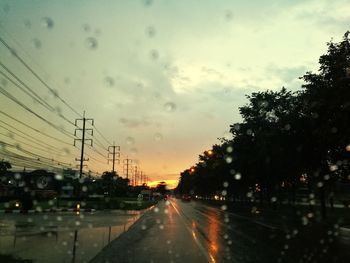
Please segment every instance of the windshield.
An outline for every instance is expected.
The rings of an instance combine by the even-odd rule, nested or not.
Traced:
[[[344,0],[268,1],[167,1],[163,0],[43,1],[0,1],[0,262],[318,262],[347,262],[349,258],[350,234],[350,177],[349,173],[350,155],[350,43],[349,38],[350,4]]]

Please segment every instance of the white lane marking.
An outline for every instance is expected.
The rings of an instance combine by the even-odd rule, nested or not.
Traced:
[[[198,247],[202,253],[209,263],[216,263],[216,261],[214,257],[208,252],[206,250],[199,241],[197,237],[197,235],[194,230],[191,230],[191,229],[185,221],[177,208],[173,203],[174,202],[170,202],[170,203],[176,212],[179,216],[186,229],[187,229],[189,233],[192,237]]]

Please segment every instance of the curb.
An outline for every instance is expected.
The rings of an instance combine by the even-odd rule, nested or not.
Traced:
[[[0,210],[0,214],[27,214],[42,213],[46,213],[65,212],[94,212],[97,210],[93,209],[73,209],[63,208],[61,209],[52,209],[34,210],[16,210],[12,209]]]

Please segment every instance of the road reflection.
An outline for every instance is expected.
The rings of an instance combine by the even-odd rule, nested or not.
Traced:
[[[80,215],[39,215],[32,215],[2,216],[0,219],[0,254],[12,255],[19,258],[33,260],[36,262],[51,262],[55,263],[64,262],[86,262],[90,260],[100,251],[113,240],[128,229],[139,217],[140,213],[120,214],[115,214],[111,213],[105,214],[100,213],[93,215],[84,215],[83,219]]]
[[[209,224],[208,234],[209,244],[209,251],[210,255],[214,258],[216,258],[218,253],[218,239],[219,227],[219,223],[218,225],[219,218],[218,214],[214,212],[215,213],[209,213],[209,219],[210,223]]]

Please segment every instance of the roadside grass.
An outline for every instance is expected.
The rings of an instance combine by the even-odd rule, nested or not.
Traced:
[[[105,197],[100,198],[89,198],[80,200],[71,198],[67,199],[61,198],[56,198],[48,200],[34,201],[32,210],[42,211],[40,210],[59,208],[64,208],[73,209],[78,207],[78,204],[81,209],[93,209],[100,210],[111,209],[134,210],[141,210],[149,207],[157,203],[155,201],[151,201],[146,200],[142,201],[138,201],[137,198],[124,197],[111,197],[113,198]],[[0,210],[12,209],[17,210],[21,209],[20,205],[16,207],[16,203],[19,203],[18,200],[10,200],[9,202],[0,202]]]

